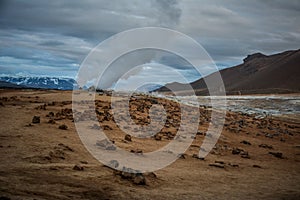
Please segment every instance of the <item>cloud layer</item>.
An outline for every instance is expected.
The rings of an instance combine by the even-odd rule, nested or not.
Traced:
[[[181,1],[171,0],[152,0],[148,1],[140,0],[123,1],[113,0],[108,1],[100,0],[90,0],[86,1],[76,0],[70,1],[58,0],[42,2],[38,0],[18,1],[1,1],[0,6],[0,69],[2,73],[11,74],[20,73],[74,76],[84,58],[92,48],[105,39],[119,32],[133,28],[149,26],[167,27],[184,33],[192,37],[197,41],[202,44],[220,68],[240,63],[247,54],[258,52],[269,54],[291,49],[298,49],[300,42],[300,2],[296,0],[283,1],[277,0],[256,0],[250,1],[230,0],[226,1],[194,0]],[[185,69],[173,60],[166,59],[162,64]],[[149,72],[149,76],[155,76],[156,69],[153,73]],[[191,75],[192,79],[198,78]]]

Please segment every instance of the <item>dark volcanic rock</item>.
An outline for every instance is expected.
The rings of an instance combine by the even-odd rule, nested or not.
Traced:
[[[75,165],[73,168],[73,170],[79,171],[83,171],[84,169],[84,167],[80,165]]]
[[[35,123],[40,123],[40,117],[38,116],[34,116],[32,120],[32,123],[37,124]]]
[[[283,158],[283,154],[280,152],[270,152],[268,153],[278,158]]]
[[[260,144],[259,147],[264,148],[273,149],[273,146],[271,145],[264,144]]]
[[[236,155],[241,153],[242,150],[238,148],[234,148],[232,151],[232,154]]]
[[[251,143],[245,140],[241,141],[242,144],[251,145]]]
[[[216,163],[212,163],[208,165],[211,166],[219,168],[225,168],[224,164]]]
[[[127,134],[126,134],[124,138],[126,141],[130,141],[131,143],[132,140],[131,135]]]
[[[59,126],[59,129],[66,130],[68,129],[68,126],[64,124],[63,124]]]

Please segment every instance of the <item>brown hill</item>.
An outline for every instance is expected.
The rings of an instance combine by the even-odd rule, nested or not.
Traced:
[[[221,70],[220,73],[222,77],[227,94],[252,94],[291,93],[300,92],[300,49],[297,50],[289,51],[268,56],[260,53],[249,55],[244,59],[242,64],[229,68]],[[189,94],[191,91],[187,89],[187,85],[174,82],[176,83],[167,84],[167,85],[157,90],[159,92],[168,92],[170,88],[175,88],[183,94]],[[207,95],[208,91],[203,77],[198,80],[191,83],[191,84],[197,95]],[[216,72],[204,78],[207,80],[211,80],[216,76]],[[215,89],[218,89],[220,86],[216,84]]]

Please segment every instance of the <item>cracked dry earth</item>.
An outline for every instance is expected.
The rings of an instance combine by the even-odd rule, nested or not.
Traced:
[[[0,132],[0,199],[300,199],[300,124],[297,120],[292,122],[282,118],[272,118],[256,119],[252,116],[227,111],[225,124],[221,135],[216,145],[206,158],[199,158],[197,154],[205,136],[210,119],[211,111],[204,108],[199,109],[201,115],[197,133],[192,144],[184,154],[178,155],[179,159],[167,167],[151,173],[139,174],[133,174],[129,172],[119,172],[103,165],[98,161],[85,149],[75,129],[74,120],[85,120],[80,118],[73,118],[72,107],[72,91],[33,90],[0,90],[1,127]],[[143,96],[130,98],[130,116],[136,124],[145,125],[150,123],[148,116],[150,107],[155,104],[163,105],[166,110],[167,119],[163,129],[158,133],[146,139],[124,134],[114,121],[110,108],[110,97],[106,95],[96,95],[96,115],[99,123],[89,128],[98,130],[102,128],[112,143],[121,148],[133,153],[140,154],[157,150],[176,138],[176,133],[180,124],[180,111],[177,103],[162,99]],[[132,126],[124,123],[122,128],[135,130]],[[194,116],[195,108],[190,108],[190,115]],[[104,141],[98,141],[101,147]]]

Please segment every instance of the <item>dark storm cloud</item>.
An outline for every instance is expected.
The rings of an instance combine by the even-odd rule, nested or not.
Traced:
[[[236,0],[218,1],[204,0],[200,1],[196,0],[179,1],[173,0],[133,0],[129,1],[111,0],[92,0],[84,1],[78,0],[68,1],[64,0],[42,1],[38,0],[18,1],[5,1],[1,0],[0,5],[0,60],[1,70],[8,66],[12,68],[20,62],[18,69],[22,70],[22,65],[25,72],[32,65],[32,72],[38,67],[77,70],[79,65],[92,48],[108,37],[116,33],[133,28],[148,26],[155,26],[171,28],[187,34],[202,44],[214,60],[222,67],[237,64],[248,54],[259,52],[269,54],[291,49],[298,49],[300,42],[300,0],[285,1],[281,0],[258,0],[246,1]],[[162,56],[161,61],[183,71],[185,66],[178,60]]]
[[[100,40],[118,32],[131,28],[145,26],[167,26],[169,27],[178,23],[181,10],[175,0],[159,1],[161,0],[143,1],[140,0],[132,1],[129,4],[124,1],[118,1],[114,0],[106,1],[102,0],[88,1],[75,0],[71,1],[48,1],[42,2],[38,0],[26,1],[13,1],[8,2],[4,10],[0,15],[0,27],[7,29],[19,29],[27,31],[55,32],[61,34],[74,36],[91,40],[91,39]]]

